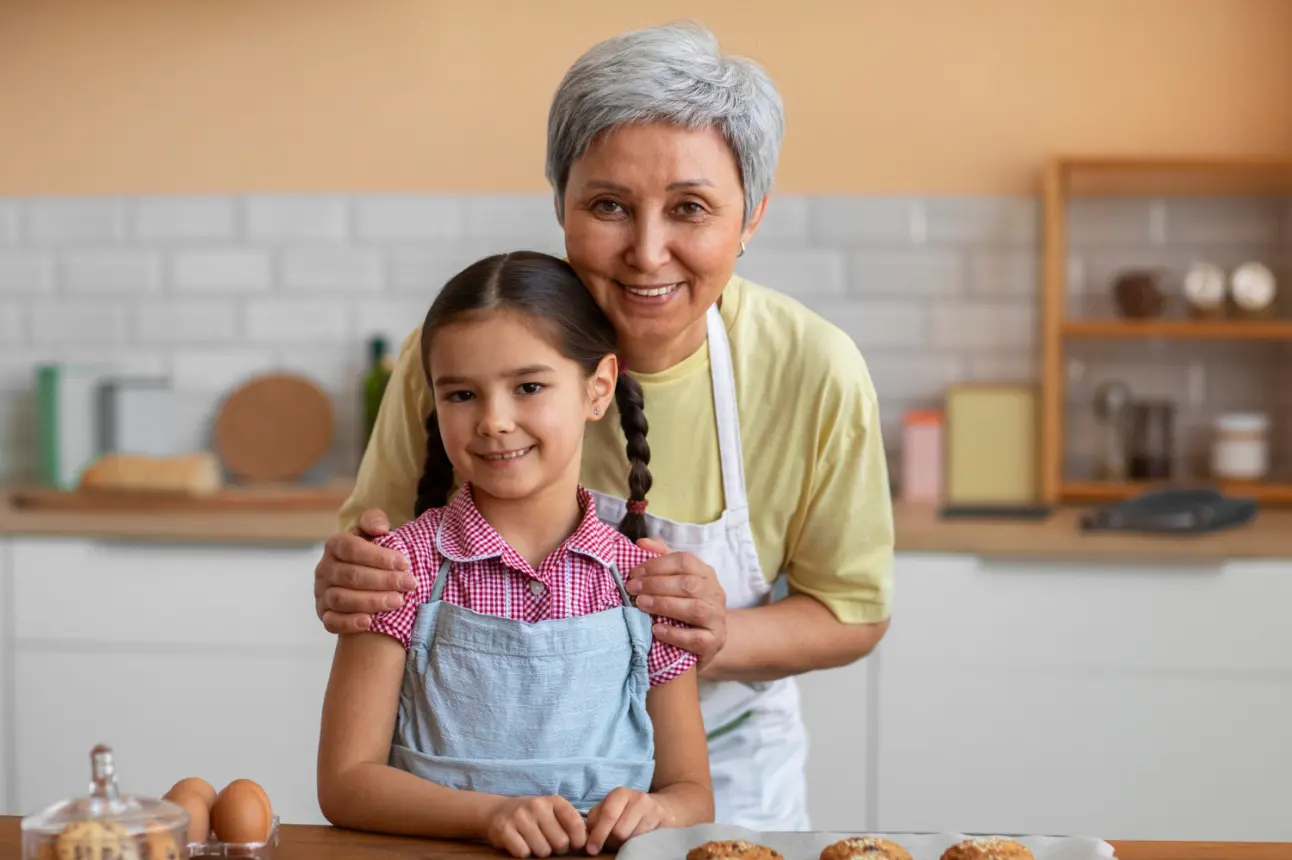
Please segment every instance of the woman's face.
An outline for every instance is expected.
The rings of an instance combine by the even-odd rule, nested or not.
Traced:
[[[567,185],[563,218],[568,260],[616,328],[630,368],[649,372],[666,369],[689,355],[704,341],[704,313],[718,298],[730,278],[742,239],[748,241],[761,217],[763,205],[743,224],[744,192],[734,155],[717,129],[688,130],[666,123],[622,126],[606,134],[572,165]]]

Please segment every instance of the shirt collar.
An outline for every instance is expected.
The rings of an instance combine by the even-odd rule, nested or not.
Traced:
[[[466,483],[455,494],[445,509],[435,536],[436,549],[444,557],[455,563],[466,563],[497,557],[509,568],[526,571],[531,567],[486,520],[475,505],[470,484]],[[612,566],[614,541],[621,538],[618,532],[598,519],[595,501],[589,491],[580,485],[577,490],[579,505],[584,514],[575,530],[555,552],[576,552],[593,559],[607,567]]]

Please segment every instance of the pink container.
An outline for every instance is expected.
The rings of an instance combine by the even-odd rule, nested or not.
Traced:
[[[943,472],[943,414],[936,410],[912,410],[905,413],[902,439],[901,500],[908,502],[938,502],[942,496]]]

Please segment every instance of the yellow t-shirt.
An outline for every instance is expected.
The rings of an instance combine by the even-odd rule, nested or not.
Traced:
[[[763,570],[770,582],[784,570],[791,590],[815,597],[845,623],[878,622],[890,616],[894,535],[891,499],[876,395],[866,364],[852,340],[842,331],[789,297],[734,276],[722,295],[720,311],[729,336],[733,361],[747,491],[753,532]],[[706,523],[720,517],[724,504],[707,344],[668,371],[652,374],[634,373],[644,390],[653,483],[649,498],[650,512],[675,521]],[[384,509],[395,527],[411,517],[425,453],[424,421],[432,403],[419,358],[419,332],[415,330],[403,344],[351,497],[340,512],[341,528],[350,528],[367,507]],[[590,425],[585,440],[581,481],[591,489],[626,497],[628,465],[616,409]]]

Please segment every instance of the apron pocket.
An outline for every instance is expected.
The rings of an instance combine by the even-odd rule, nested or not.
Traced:
[[[467,759],[428,755],[401,745],[392,745],[389,761],[390,765],[446,787],[512,797],[557,795],[565,798],[580,812],[586,814],[614,789],[621,786],[643,792],[649,792],[654,772],[654,762],[597,758],[514,760],[496,759]]]

